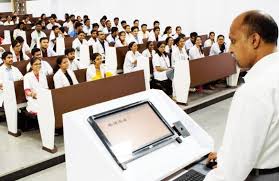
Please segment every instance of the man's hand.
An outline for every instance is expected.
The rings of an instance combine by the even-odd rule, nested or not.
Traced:
[[[206,165],[207,164],[210,162],[216,162],[217,158],[217,152],[211,152],[208,156]],[[214,166],[213,167],[213,168],[217,168],[217,165],[216,165]]]

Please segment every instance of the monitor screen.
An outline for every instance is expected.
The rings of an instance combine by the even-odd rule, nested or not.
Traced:
[[[135,159],[138,153],[146,151],[154,147],[158,146],[161,141],[174,135],[174,133],[171,128],[151,103],[146,101],[136,104],[101,115],[95,117],[94,122],[98,129],[98,131],[106,144],[113,153],[120,163]]]

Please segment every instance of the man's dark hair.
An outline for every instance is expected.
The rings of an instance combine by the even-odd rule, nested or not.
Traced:
[[[73,48],[68,48],[67,50],[66,48],[64,54],[67,55],[72,52],[75,52],[75,49]]]
[[[193,38],[198,36],[197,32],[192,32],[191,34],[190,32],[190,37]]]
[[[39,52],[42,51],[38,48],[33,48],[31,51],[32,56],[35,56],[33,55],[37,52]]]
[[[1,58],[3,59],[1,60],[5,60],[8,55],[12,55],[13,54],[9,51],[3,53]]]
[[[264,41],[264,42],[268,43],[277,44],[278,34],[278,27],[275,21],[270,15],[257,10],[253,10],[246,13],[244,18],[242,24],[243,25],[248,27],[248,31],[247,34],[248,36],[252,34],[253,33],[258,33]]]
[[[111,34],[117,32],[118,30],[118,28],[116,27],[112,27],[111,30]]]
[[[225,38],[224,35],[221,34],[217,36],[217,40],[221,37]]]

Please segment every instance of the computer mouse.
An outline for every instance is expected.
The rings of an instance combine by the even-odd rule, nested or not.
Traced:
[[[208,168],[213,169],[213,167],[217,165],[217,162],[215,161],[211,161],[207,163],[206,166]]]

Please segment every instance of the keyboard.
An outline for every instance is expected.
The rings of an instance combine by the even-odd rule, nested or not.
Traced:
[[[175,179],[174,181],[203,181],[205,179],[205,175],[202,174],[192,169],[182,175]]]

